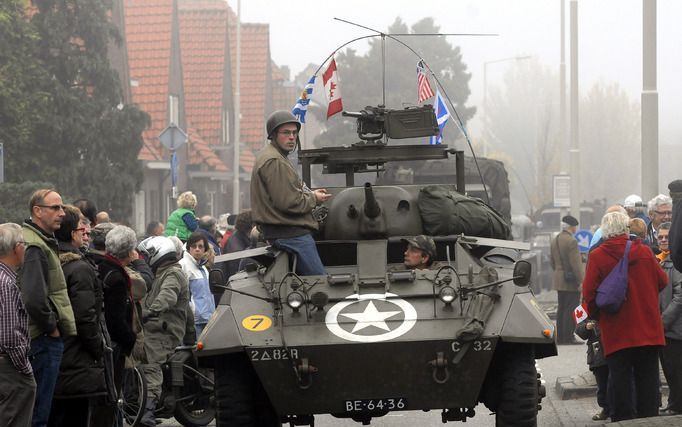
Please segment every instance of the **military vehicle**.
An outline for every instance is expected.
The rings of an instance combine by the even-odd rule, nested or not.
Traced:
[[[219,270],[211,271],[212,290],[224,292],[214,314],[197,342],[200,365],[214,368],[218,426],[268,426],[288,422],[292,425],[314,425],[315,414],[329,414],[365,424],[392,411],[439,410],[442,421],[463,421],[474,416],[479,401],[496,414],[497,426],[534,426],[545,390],[535,366],[536,359],[557,355],[553,325],[537,303],[529,288],[530,264],[520,259],[520,251],[529,249],[528,243],[463,235],[433,236],[437,247],[436,261],[429,269],[408,270],[403,266],[404,239],[424,233],[418,205],[419,192],[425,185],[375,185],[355,182],[355,174],[381,169],[387,161],[430,161],[454,158],[456,182],[446,184],[450,189],[465,193],[463,152],[441,145],[389,145],[388,139],[431,135],[438,130],[432,106],[399,110],[373,107],[349,115],[357,118],[360,141],[350,146],[299,150],[303,179],[310,187],[311,165],[322,165],[324,172],[345,174],[346,186],[328,189],[334,196],[313,214],[321,224],[316,244],[327,273],[321,276],[300,276],[295,273],[296,257],[267,246],[215,257],[217,262],[247,257],[253,261],[226,282]]]

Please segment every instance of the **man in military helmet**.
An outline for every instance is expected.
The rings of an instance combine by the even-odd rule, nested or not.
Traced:
[[[410,239],[402,239],[403,242],[407,243],[407,248],[404,254],[404,264],[407,269],[426,269],[431,266],[436,256],[436,246],[434,241],[431,237],[424,235],[419,235]]]
[[[298,135],[301,125],[294,115],[288,111],[275,111],[268,119],[266,124],[267,136],[270,142],[258,155],[252,172],[251,185],[251,197],[252,219],[259,227],[265,239],[275,247],[282,249],[296,256],[296,272],[301,275],[324,275],[325,271],[316,248],[311,232],[318,230],[318,224],[312,215],[313,208],[332,197],[325,189],[310,190],[302,181],[287,156],[297,147]]]

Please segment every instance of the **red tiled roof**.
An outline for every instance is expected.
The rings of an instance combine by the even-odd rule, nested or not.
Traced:
[[[269,37],[269,24],[241,23],[241,69],[240,80],[241,118],[240,126],[241,142],[251,147],[259,147],[263,144],[265,137],[265,116],[270,112],[266,110],[266,102],[269,98],[268,89],[268,76],[270,60]],[[236,84],[236,15],[230,12],[230,47],[232,70],[232,78],[233,88]]]
[[[193,165],[205,165],[212,170],[222,172],[228,171],[228,169],[224,163],[213,150],[208,142],[202,138],[195,128],[190,127],[188,134],[190,158],[189,163]]]
[[[224,0],[182,0],[179,5],[180,40],[185,96],[185,112],[189,126],[198,130],[208,144],[221,144],[223,85],[225,73],[225,60],[228,7]]]
[[[133,102],[150,115],[151,119],[150,127],[143,132],[144,145],[138,156],[139,160],[162,160],[162,154],[157,135],[166,127],[171,48],[171,31],[173,7],[172,0],[124,0],[126,35],[130,73],[132,98]]]

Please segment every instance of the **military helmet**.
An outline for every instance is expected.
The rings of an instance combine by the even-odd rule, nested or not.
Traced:
[[[431,237],[424,235],[418,235],[413,238],[401,239],[404,242],[418,249],[422,250],[428,256],[432,262],[436,256],[437,251],[436,246],[434,241]]]
[[[287,123],[292,123],[296,125],[298,130],[300,130],[301,124],[299,120],[289,111],[283,110],[279,110],[272,113],[268,118],[266,124],[267,138],[272,140],[272,136],[275,130],[280,126]]]

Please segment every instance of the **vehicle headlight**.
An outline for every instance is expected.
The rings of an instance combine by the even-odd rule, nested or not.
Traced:
[[[289,293],[287,297],[287,305],[295,311],[299,311],[297,310],[304,304],[305,300],[304,296],[300,293],[295,291],[290,293]]]
[[[444,303],[449,305],[450,304],[457,298],[457,295],[456,291],[453,287],[449,286],[444,286],[439,292],[438,296],[440,300]]]

